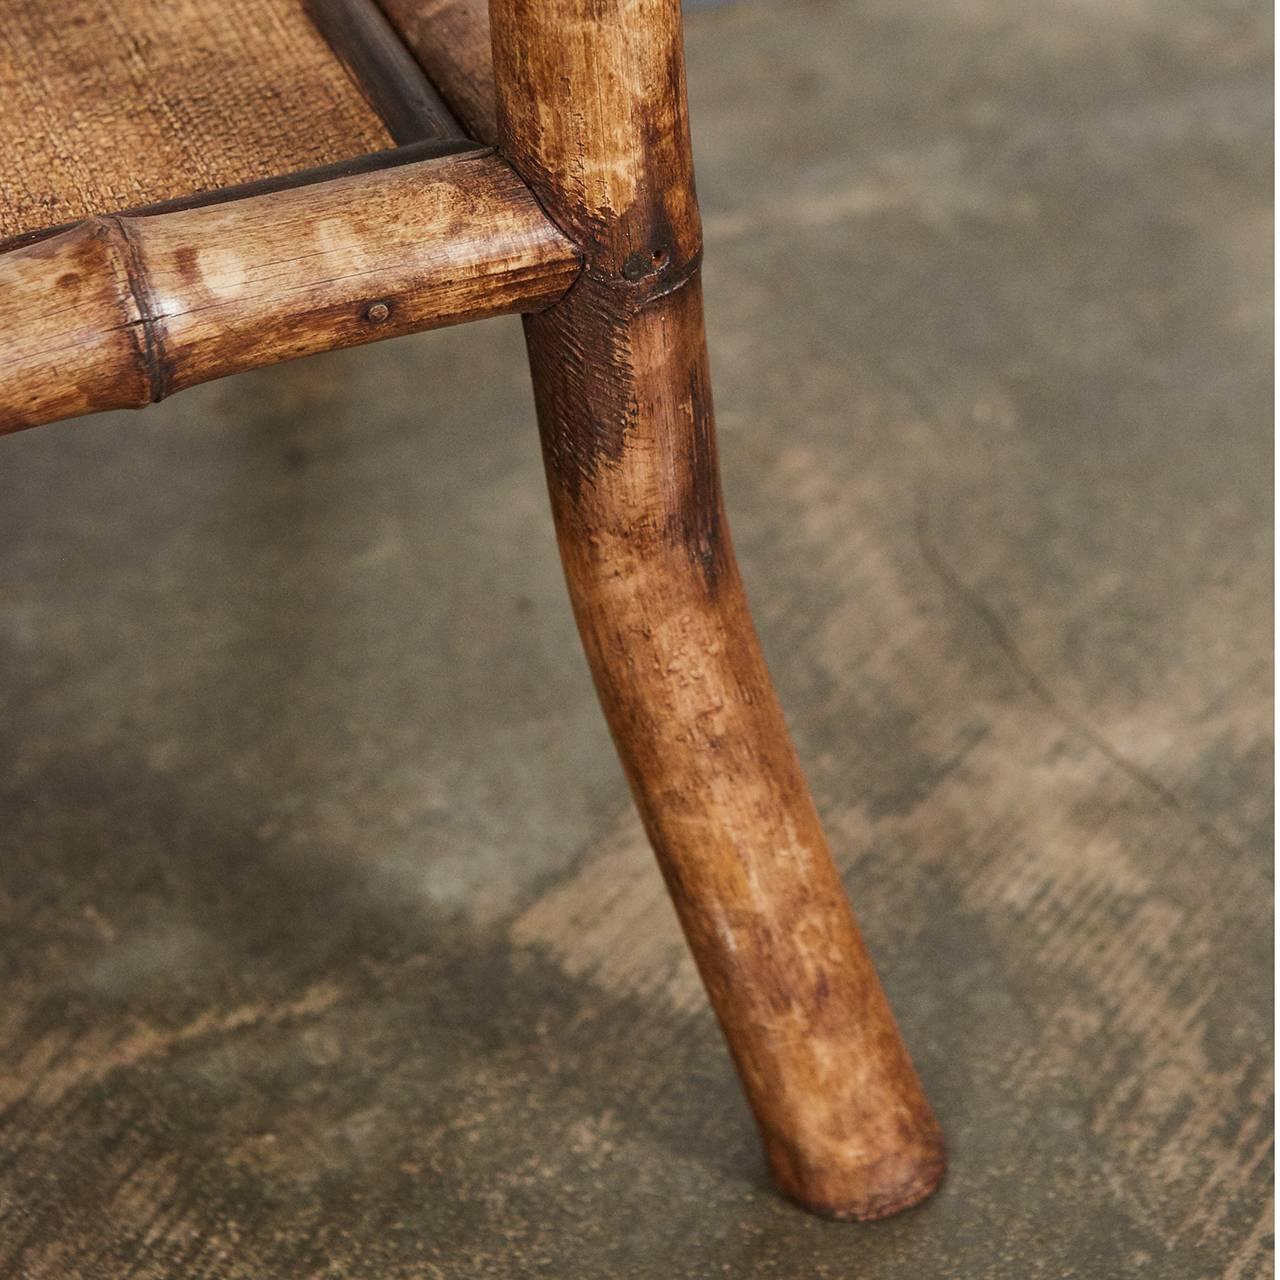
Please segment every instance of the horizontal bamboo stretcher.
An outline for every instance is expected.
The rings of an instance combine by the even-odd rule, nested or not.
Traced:
[[[19,323],[6,332],[0,374],[0,431],[7,432],[93,411],[141,406],[201,382],[313,353],[504,313],[537,310],[561,298],[579,272],[579,253],[546,217],[524,183],[489,149],[476,149],[195,208],[93,218],[57,235],[0,253],[0,296]]]

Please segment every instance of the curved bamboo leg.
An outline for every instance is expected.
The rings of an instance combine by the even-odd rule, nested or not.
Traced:
[[[495,67],[503,148],[557,221],[583,247],[587,268],[562,301],[525,321],[557,536],[577,620],[605,711],[651,841],[758,1122],[775,1180],[784,1192],[814,1210],[840,1217],[877,1218],[916,1203],[936,1186],[945,1165],[941,1137],[848,906],[759,649],[729,539],[721,501],[703,331],[698,226],[688,154],[678,0],[493,0]]]

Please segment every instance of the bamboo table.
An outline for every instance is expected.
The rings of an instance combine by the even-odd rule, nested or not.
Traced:
[[[212,11],[197,0],[135,0],[103,10],[71,0],[0,0],[0,156],[0,290],[5,318],[0,367],[0,430],[11,431],[95,411],[145,405],[198,383],[289,358],[502,313],[523,313],[553,514],[573,607],[597,688],[640,812],[751,1104],[778,1188],[812,1210],[839,1217],[878,1218],[920,1201],[942,1177],[943,1144],[842,890],[755,636],[726,527],[718,474],[700,290],[701,235],[692,174],[678,0],[491,0],[324,0],[227,0]]]

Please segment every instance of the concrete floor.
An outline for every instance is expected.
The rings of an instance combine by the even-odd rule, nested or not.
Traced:
[[[149,412],[53,426],[0,444],[0,1275],[35,1280],[75,1277],[858,1277],[869,1280],[1132,1276],[1251,1279],[1270,1274],[1270,27],[1255,0],[793,1],[697,10],[688,30],[713,359],[730,511],[764,641],[856,906],[951,1144],[949,1181],[925,1208],[870,1227],[813,1220],[769,1192],[749,1119],[630,806],[576,641],[554,554],[517,321],[498,321],[287,366],[193,391]]]

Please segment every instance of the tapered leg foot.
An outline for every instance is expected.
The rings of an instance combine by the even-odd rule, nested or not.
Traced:
[[[584,258],[582,273],[562,301],[525,320],[543,449],[559,544],[579,628],[604,709],[652,844],[762,1134],[780,1190],[816,1212],[871,1219],[910,1206],[933,1190],[944,1168],[941,1137],[848,906],[760,652],[741,586],[722,509],[705,349],[699,271],[701,241],[688,132],[678,0],[490,0],[500,148]]]
[[[649,836],[758,1122],[774,1178],[783,1193],[816,1212],[836,1217],[877,1218],[912,1205],[935,1189],[944,1168],[943,1142],[847,903],[760,652],[735,564],[721,501],[703,335],[700,285],[695,271],[680,287],[639,305],[619,307],[610,286],[585,280],[554,310],[526,321],[558,539],[579,627],[602,702]]]

